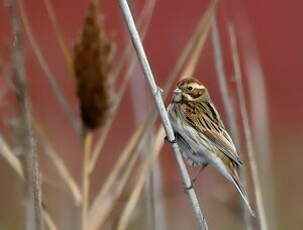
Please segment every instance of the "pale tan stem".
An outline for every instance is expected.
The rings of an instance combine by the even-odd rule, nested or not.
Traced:
[[[81,218],[82,222],[82,230],[86,230],[88,212],[89,204],[90,180],[89,165],[91,148],[92,138],[93,137],[92,133],[86,130],[84,130],[83,137],[83,158],[82,179],[82,193],[83,197]]]
[[[262,191],[261,190],[261,184],[260,179],[258,173],[257,160],[256,162],[255,152],[253,144],[253,139],[249,122],[245,99],[244,89],[242,81],[242,74],[240,64],[240,60],[238,54],[237,42],[235,34],[231,26],[229,29],[230,34],[233,58],[234,67],[235,73],[235,77],[237,85],[237,89],[239,100],[240,106],[240,110],[243,123],[245,139],[249,160],[249,164],[251,169],[252,178],[253,180],[257,206],[258,214],[261,230],[268,230],[268,226],[265,211]]]

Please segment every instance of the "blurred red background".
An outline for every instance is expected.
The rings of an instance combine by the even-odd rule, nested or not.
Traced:
[[[218,22],[224,37],[226,21],[234,22],[242,54],[253,46],[264,73],[268,103],[269,130],[271,142],[271,155],[273,170],[273,177],[278,225],[277,229],[302,229],[303,225],[302,215],[303,211],[302,202],[303,187],[300,176],[302,172],[303,105],[302,79],[303,71],[302,65],[303,55],[303,32],[301,28],[303,2],[299,1],[230,0],[220,2],[218,12]],[[144,45],[157,81],[160,86],[164,84],[167,76],[175,63],[182,49],[210,1],[192,1],[172,0],[170,1],[156,1],[156,5]],[[35,115],[41,120],[52,140],[72,169],[73,174],[80,179],[81,153],[78,138],[72,129],[55,99],[34,53],[25,35],[25,59],[29,90]],[[68,100],[72,104],[74,115],[78,115],[77,102],[74,79],[69,72],[55,35],[43,1],[29,0],[23,2],[35,37],[48,64]],[[98,174],[94,176],[93,187],[97,190],[123,147],[135,124],[131,94],[128,90],[119,112],[124,115],[117,118],[104,152],[98,163]],[[0,100],[1,132],[9,136],[10,129],[6,126],[16,115],[15,107],[11,106],[14,101],[13,93],[9,91],[10,83],[4,69],[11,68],[10,56],[11,28],[7,10],[2,2],[0,9],[0,59],[3,64],[0,71]],[[21,209],[15,198],[21,195],[20,185],[5,163],[0,161],[0,176],[2,183],[0,191],[0,229],[22,229],[20,223]],[[185,208],[178,213],[168,213],[171,224],[177,214],[181,223],[175,224],[173,229],[185,229],[181,221],[188,222],[187,218],[192,218],[191,223],[195,221],[190,215],[190,208],[182,194],[182,189],[174,160],[169,148],[165,148],[160,157],[165,177],[164,184],[169,207],[173,207],[180,201]],[[71,48],[78,37],[89,1],[67,1],[52,0],[61,31]],[[195,77],[199,78],[209,89],[220,111],[224,111],[220,97],[213,60],[213,50],[209,38],[199,62]],[[105,18],[106,29],[113,34],[120,55],[129,39],[116,1],[101,1],[101,8]],[[218,189],[223,189],[218,185],[214,185],[209,181],[223,182],[224,179],[212,172],[211,178],[207,174],[200,175],[199,190],[202,203],[206,203],[206,214],[213,229],[219,229],[220,224],[214,215],[208,212],[221,208],[220,203],[214,205],[211,198]],[[50,201],[65,200],[67,195],[56,196],[63,189],[52,188],[52,183],[56,182],[56,175],[49,174],[50,186],[47,186],[50,206],[55,205]],[[228,42],[222,41],[227,75],[232,77],[233,71],[229,51]],[[144,1],[133,1],[135,15],[140,14]],[[42,164],[46,171],[51,173],[54,169],[44,160]],[[177,190],[178,196],[170,198],[170,189]],[[62,214],[65,211],[58,211],[63,215],[74,219],[76,214]],[[223,216],[228,212],[228,208],[218,213]],[[18,146],[11,137],[10,144]],[[231,186],[224,186],[228,191],[232,190]],[[183,212],[187,212],[186,216],[180,216]],[[258,88],[254,91],[258,95]],[[139,79],[136,73],[135,79]]]

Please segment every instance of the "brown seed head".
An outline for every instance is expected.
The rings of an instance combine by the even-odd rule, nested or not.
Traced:
[[[106,121],[108,114],[110,105],[110,97],[109,74],[111,67],[109,61],[112,45],[105,32],[103,22],[98,13],[98,8],[96,1],[92,1],[89,7],[79,41],[74,45],[74,70],[77,82],[77,93],[80,103],[81,116],[83,125],[90,129],[94,129],[104,124]]]

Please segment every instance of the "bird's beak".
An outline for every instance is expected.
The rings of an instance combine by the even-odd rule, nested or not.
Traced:
[[[174,90],[173,91],[174,94],[178,94],[182,92],[181,91],[179,88],[177,88]]]

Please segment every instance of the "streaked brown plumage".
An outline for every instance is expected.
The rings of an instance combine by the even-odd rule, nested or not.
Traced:
[[[179,81],[176,88],[173,93],[174,93],[171,104],[168,107],[168,112],[176,138],[178,144],[184,157],[185,157],[192,166],[199,165],[205,166],[209,164],[214,167],[235,185],[241,196],[245,202],[249,211],[253,215],[246,193],[240,182],[237,170],[242,164],[242,163],[231,138],[227,132],[213,103],[212,102],[207,89],[198,80],[191,78],[186,78],[186,79]]]

